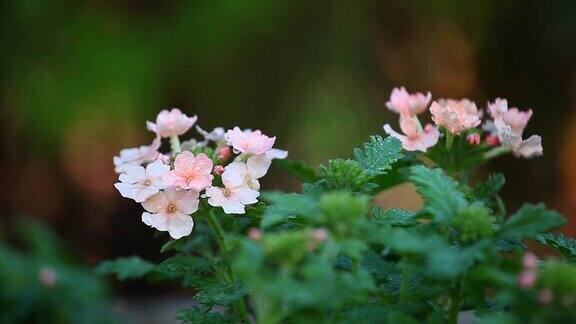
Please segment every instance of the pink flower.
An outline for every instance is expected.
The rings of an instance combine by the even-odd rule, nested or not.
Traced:
[[[147,122],[147,128],[151,131],[155,132],[159,136],[164,138],[168,137],[177,136],[181,135],[185,133],[194,125],[197,120],[197,116],[189,117],[183,114],[179,109],[175,108],[170,111],[166,110],[162,110],[158,115],[156,119],[156,123]]]
[[[174,164],[174,169],[163,176],[163,180],[166,186],[173,187],[177,189],[194,189],[198,191],[210,186],[212,184],[213,176],[211,173],[213,168],[212,160],[202,153],[197,156],[188,151],[185,151],[176,156]]]
[[[252,131],[250,130],[246,130],[242,131],[238,126],[233,129],[227,131],[226,137],[229,145],[233,147],[235,151],[248,154],[252,154],[256,155],[265,153],[272,148],[276,138],[274,137],[271,138],[265,135],[259,130]]]
[[[533,287],[536,282],[537,278],[537,275],[535,271],[531,270],[526,270],[522,272],[521,272],[518,278],[518,283],[521,288],[525,289],[529,289]]]
[[[142,221],[146,224],[160,231],[168,231],[172,238],[177,239],[190,234],[194,225],[193,219],[189,215],[197,211],[199,203],[199,194],[196,190],[183,191],[179,191],[172,189],[168,189],[158,193],[151,197],[142,204],[146,211],[142,215]]]
[[[226,214],[245,214],[245,205],[257,203],[258,202],[256,198],[259,196],[259,192],[250,188],[242,187],[227,187],[223,188],[215,187],[210,187],[206,189],[206,197],[208,197],[208,204],[214,207],[222,207]]]
[[[56,284],[57,280],[58,277],[54,268],[49,266],[43,266],[43,267],[39,269],[38,276],[40,282],[43,286],[48,287],[52,287]]]
[[[537,268],[538,262],[538,257],[534,254],[530,252],[528,252],[524,254],[523,259],[523,267],[526,269],[530,270],[534,270]]]
[[[467,141],[468,143],[473,146],[477,146],[479,145],[481,141],[481,137],[480,134],[476,133],[474,133],[469,135],[468,134]]]
[[[384,125],[384,131],[388,134],[400,140],[404,149],[408,151],[417,151],[426,152],[428,148],[432,147],[438,142],[439,136],[439,132],[437,128],[429,124],[422,130],[416,117],[401,115],[400,118],[400,126],[405,135],[400,134],[394,131],[389,124]]]
[[[390,100],[385,104],[389,109],[395,112],[400,114],[413,115],[419,114],[426,110],[427,107],[430,102],[432,97],[429,91],[425,96],[423,93],[415,93],[411,94],[403,87],[399,88],[394,88],[390,96]]]
[[[125,167],[125,173],[120,174],[119,178],[120,182],[114,185],[123,197],[133,199],[139,203],[143,202],[164,188],[162,177],[164,175],[170,170],[169,166],[164,164],[159,160],[149,164],[145,168],[139,165]]]
[[[248,233],[248,237],[253,240],[257,241],[261,239],[262,237],[262,232],[260,229],[256,228],[250,228],[249,232]]]
[[[516,157],[520,157],[529,158],[543,154],[543,148],[541,142],[541,137],[537,135],[532,136],[526,140],[522,140],[522,133],[518,133],[512,129],[513,128],[504,122],[503,118],[500,117],[495,119],[494,123],[498,131],[498,136],[502,145],[508,147]]]
[[[512,108],[508,108],[508,103],[506,99],[497,98],[494,103],[488,103],[488,109],[493,119],[502,118],[505,124],[509,126],[514,133],[521,135],[525,128],[533,113],[532,110],[524,111],[519,111],[519,109],[514,107]]]
[[[455,100],[451,99],[443,100],[442,100],[432,102],[431,108],[432,118],[438,126],[442,126],[452,133],[458,135],[463,131],[464,131],[477,126],[481,123],[482,112],[478,110],[474,102],[467,99]]]
[[[314,240],[321,242],[325,241],[326,240],[328,236],[328,232],[327,230],[323,228],[319,228],[314,230],[312,235]]]
[[[156,160],[159,154],[158,149],[160,148],[161,142],[160,138],[156,137],[150,146],[142,146],[138,148],[132,148],[121,150],[119,156],[113,157],[113,161],[116,173],[121,173],[125,171],[126,167],[131,166],[138,166],[146,162],[150,162]]]

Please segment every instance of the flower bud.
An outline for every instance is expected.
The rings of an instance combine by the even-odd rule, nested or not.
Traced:
[[[228,146],[226,146],[221,148],[217,151],[218,157],[219,160],[224,161],[228,160],[232,153],[230,147]]]
[[[553,294],[549,289],[545,289],[539,292],[538,299],[539,303],[543,305],[547,305],[551,303],[553,299]]]
[[[476,133],[473,133],[469,135],[468,134],[467,141],[470,145],[475,146],[479,145],[481,141],[481,137],[480,134]]]
[[[534,270],[537,268],[538,258],[536,255],[530,252],[528,252],[524,254],[523,261],[523,267],[526,269],[530,270]]]
[[[326,229],[322,228],[318,229],[315,229],[312,235],[313,239],[317,241],[322,242],[326,240],[328,236],[328,232]]]
[[[216,165],[213,170],[214,174],[218,175],[222,175],[222,174],[225,170],[225,168],[221,165]]]
[[[536,281],[537,277],[537,275],[535,271],[527,270],[522,272],[521,272],[518,278],[518,282],[520,287],[523,289],[529,289],[533,287]]]
[[[57,280],[57,277],[56,272],[53,267],[47,266],[45,266],[40,269],[38,274],[40,283],[44,286],[46,287],[50,287],[54,286]]]
[[[253,240],[257,241],[261,239],[262,237],[262,233],[260,229],[256,228],[250,228],[249,232],[248,233],[248,237]]]
[[[499,137],[496,135],[491,135],[493,134],[486,136],[486,143],[490,146],[499,146],[501,143]]]

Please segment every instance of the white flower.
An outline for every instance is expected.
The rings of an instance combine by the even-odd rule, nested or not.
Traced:
[[[208,142],[212,142],[216,143],[216,147],[219,148],[226,146],[227,146],[226,131],[225,129],[221,127],[217,127],[215,128],[210,132],[207,131],[198,126],[196,126],[196,130],[203,136],[205,140],[202,143],[207,146]]]
[[[133,199],[137,202],[143,202],[164,188],[162,180],[162,176],[170,170],[169,166],[164,164],[160,161],[155,161],[155,162],[148,164],[146,168],[139,165],[132,165],[125,167],[125,173],[120,174],[119,178],[120,182],[115,184],[115,186],[123,197]]]
[[[215,187],[210,187],[206,189],[206,197],[208,197],[208,204],[214,207],[222,207],[226,214],[245,214],[245,205],[257,203],[257,197],[259,196],[259,192],[250,188],[242,187],[231,188],[227,187],[223,188]]]
[[[177,239],[186,236],[190,234],[194,225],[193,219],[190,215],[198,210],[199,200],[199,193],[194,190],[182,190],[178,191],[171,189],[165,189],[167,190],[157,193],[141,204],[147,210],[142,215],[142,221],[146,224],[160,231],[168,231],[172,238]]]
[[[504,122],[503,118],[499,117],[494,120],[494,123],[497,129],[501,144],[511,149],[514,155],[520,157],[529,158],[543,154],[543,148],[541,142],[541,137],[537,135],[532,136],[526,140],[522,140],[522,133],[517,132],[510,126]]]
[[[234,162],[225,167],[225,170],[222,175],[222,179],[225,186],[229,188],[238,187],[246,187],[255,190],[260,190],[260,184],[258,179],[266,175],[273,159],[283,159],[287,157],[288,152],[276,149],[270,149],[265,153],[249,157],[246,163],[242,162]]]
[[[127,167],[132,166],[138,166],[146,162],[154,161],[158,156],[158,150],[161,144],[161,139],[158,137],[154,139],[154,140],[150,146],[143,146],[135,148],[130,148],[121,150],[119,156],[115,156],[113,159],[114,166],[117,173],[123,173]]]

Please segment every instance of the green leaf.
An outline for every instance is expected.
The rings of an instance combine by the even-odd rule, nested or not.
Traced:
[[[535,237],[537,234],[547,232],[555,228],[562,226],[566,223],[565,219],[558,213],[555,211],[547,209],[544,204],[533,205],[531,204],[525,204],[520,210],[510,217],[500,229],[499,234],[500,237],[515,238],[528,238]]]
[[[458,184],[451,178],[447,176],[439,169],[433,169],[423,166],[413,166],[411,169],[410,181],[414,183],[418,192],[424,199],[426,203],[425,210],[431,214],[437,221],[447,221],[451,219],[461,211],[467,204],[463,194],[458,189]]]
[[[181,321],[182,323],[189,324],[203,323],[206,324],[218,324],[231,323],[230,319],[223,314],[219,313],[211,312],[202,313],[198,308],[189,309],[181,310],[177,313],[177,320]]]
[[[155,265],[136,256],[132,256],[130,257],[121,257],[111,261],[104,261],[97,266],[95,270],[98,275],[116,274],[117,279],[121,281],[138,279],[144,277],[154,269]]]
[[[333,159],[328,161],[328,165],[321,165],[319,171],[321,179],[319,183],[323,188],[323,192],[330,191],[342,191],[365,192],[370,191],[377,186],[371,182],[373,175],[363,170],[359,163],[355,160]]]
[[[488,199],[494,195],[498,194],[498,193],[505,183],[505,179],[503,174],[500,173],[490,174],[489,179],[484,182],[479,183],[473,190],[472,196],[478,200],[484,200]]]
[[[558,250],[567,258],[571,260],[576,260],[576,240],[572,238],[568,237],[561,233],[544,233],[536,236],[536,241],[543,245],[547,246],[552,247]]]
[[[294,220],[299,216],[306,218],[318,216],[318,210],[315,198],[307,195],[301,194],[266,193],[262,196],[271,203],[264,213],[261,225],[262,228],[268,228],[283,222]]]
[[[403,157],[402,150],[402,144],[398,139],[391,137],[383,138],[379,136],[370,136],[370,143],[365,143],[363,149],[354,148],[354,156],[356,160],[365,171],[371,174],[375,175],[383,173],[390,169],[392,164]]]
[[[364,255],[361,261],[362,268],[374,274],[375,277],[380,280],[385,279],[394,274],[398,274],[398,270],[394,263],[389,262],[385,260],[372,250],[368,250]]]
[[[197,288],[197,292],[194,298],[196,302],[202,305],[201,310],[208,311],[215,305],[227,306],[244,297],[249,292],[241,283],[237,282],[229,284],[221,281],[211,280],[207,280],[200,283],[200,284]]]
[[[187,275],[193,273],[203,273],[209,271],[211,268],[211,262],[207,259],[188,254],[177,254],[173,257],[169,258],[158,265],[155,269],[157,272],[165,274],[181,276]]]
[[[390,209],[385,211],[381,208],[376,206],[372,208],[371,212],[372,220],[380,224],[395,226],[409,226],[417,224],[416,214],[411,211],[400,209]]]
[[[303,182],[314,182],[317,180],[317,176],[315,170],[311,167],[297,161],[286,159],[279,159],[275,160],[275,164],[279,166],[280,168],[301,180]]]

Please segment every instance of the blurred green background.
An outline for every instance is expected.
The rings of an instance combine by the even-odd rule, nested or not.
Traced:
[[[190,115],[198,114],[200,125],[208,129],[216,126],[256,128],[278,137],[277,146],[289,150],[292,158],[315,164],[333,157],[349,156],[352,149],[372,134],[383,134],[382,125],[387,122],[397,126],[397,119],[383,106],[393,86],[403,85],[414,91],[432,91],[434,97],[469,97],[481,107],[496,97],[507,97],[513,106],[535,110],[526,134],[542,134],[545,154],[540,158],[523,162],[508,156],[492,163],[489,168],[504,171],[508,180],[504,193],[511,211],[522,201],[543,201],[576,220],[576,127],[576,19],[576,1],[497,0],[381,1],[304,1],[223,0],[211,1],[93,0],[87,1],[5,0],[0,3],[0,112],[1,185],[0,208],[4,235],[10,241],[15,235],[5,228],[23,215],[32,215],[51,225],[89,265],[117,255],[142,254],[149,259],[156,260],[161,240],[140,222],[140,206],[121,198],[112,186],[116,179],[111,159],[120,149],[149,143],[153,137],[144,127],[162,108],[179,107]],[[265,181],[265,189],[298,189],[295,183],[278,170]],[[137,284],[118,286],[121,295],[166,293]],[[402,190],[392,200],[414,204],[414,195]],[[575,235],[573,221],[566,230]]]

